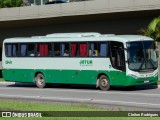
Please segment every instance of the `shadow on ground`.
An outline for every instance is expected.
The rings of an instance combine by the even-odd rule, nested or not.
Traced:
[[[51,88],[55,89],[54,88],[62,89],[60,88],[67,89],[79,89],[94,90],[100,90],[94,86],[96,85],[76,85],[60,84],[48,84],[46,88],[53,89]],[[140,85],[142,86],[130,87],[111,87],[111,91],[137,91],[142,90],[157,89],[158,87],[158,85]],[[36,85],[33,83],[21,83],[15,82],[17,83],[6,86],[8,87],[19,87],[32,88],[36,88]]]

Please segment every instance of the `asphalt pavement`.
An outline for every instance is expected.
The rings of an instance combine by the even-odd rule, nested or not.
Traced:
[[[37,101],[42,101],[59,103],[68,104],[85,104],[93,106],[97,106],[111,109],[120,110],[141,110],[146,111],[150,110],[155,111],[159,111],[160,109],[160,87],[151,85],[139,86],[138,86],[134,89],[128,89],[124,87],[115,87],[113,88],[109,91],[102,91],[97,89],[93,86],[84,86],[80,85],[64,86],[54,85],[49,88],[41,89],[37,88],[34,84],[9,82],[9,83],[5,82],[1,82],[0,85],[0,98],[11,99],[15,99]]]

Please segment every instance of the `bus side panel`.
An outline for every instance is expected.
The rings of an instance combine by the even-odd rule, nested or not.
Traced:
[[[78,70],[74,72],[76,72],[75,75],[76,73],[75,78],[73,82],[77,84],[90,84],[95,85],[96,83],[97,78],[98,74],[98,71],[94,70],[82,70],[80,71]]]
[[[97,76],[97,72],[92,70],[81,70],[83,71],[75,70],[48,70],[43,72],[46,74],[46,82],[49,83],[59,83],[74,84],[96,84]]]
[[[110,80],[110,84],[114,86],[123,86],[127,84],[126,72],[118,71],[109,71],[111,72],[107,72],[107,76],[108,75]]]
[[[97,77],[99,72],[98,71],[90,70],[81,70],[83,71],[75,70],[45,70],[39,69],[35,70],[27,69],[3,69],[3,77],[6,81],[23,82],[34,82],[34,77],[36,74],[37,73],[42,73],[44,76],[47,84],[48,83],[58,83],[75,84],[91,84],[95,85],[96,83]]]
[[[58,69],[60,70],[45,70],[43,73],[45,74],[46,82],[49,83],[66,83],[67,84],[71,82],[69,81],[73,81],[74,77],[73,76],[75,72],[72,70],[62,70]]]
[[[3,78],[7,81],[24,82],[33,82],[33,70],[25,69],[3,69]]]

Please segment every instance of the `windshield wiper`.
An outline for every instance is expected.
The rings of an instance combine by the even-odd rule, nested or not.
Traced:
[[[155,68],[155,67],[151,60],[149,58],[148,60],[152,66],[153,68],[154,70]]]
[[[138,70],[140,72],[141,69],[146,60],[145,58],[142,62],[142,63]]]
[[[152,67],[151,69],[155,69],[155,67],[151,61],[150,59],[145,59],[142,61],[142,63],[138,70],[140,73],[140,70],[143,70],[141,69],[144,63],[147,63],[147,60],[148,60]]]

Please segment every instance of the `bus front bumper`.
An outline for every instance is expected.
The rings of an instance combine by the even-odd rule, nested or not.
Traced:
[[[144,85],[149,84],[147,85],[157,84],[158,82],[158,74],[157,76],[142,78],[137,78],[130,76],[127,77],[128,82],[127,82],[126,86],[131,86],[140,85]]]

